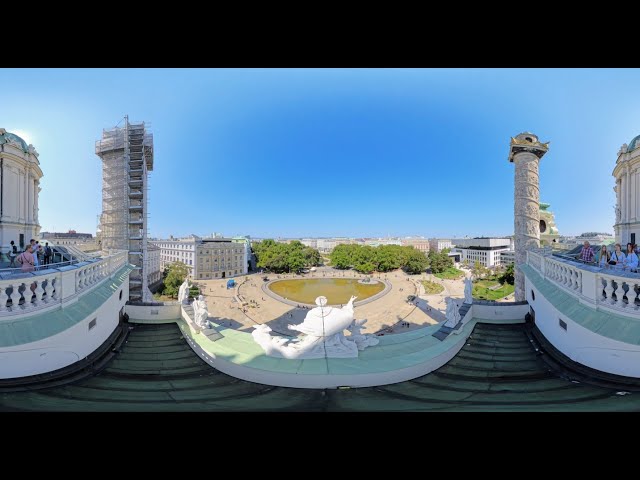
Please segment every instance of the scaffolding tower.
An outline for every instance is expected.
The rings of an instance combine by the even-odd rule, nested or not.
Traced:
[[[153,134],[147,131],[148,123],[129,123],[128,116],[124,116],[124,126],[103,130],[102,138],[95,143],[95,154],[101,158],[103,165],[102,211],[99,227],[102,250],[129,250],[129,263],[135,266],[129,277],[130,300],[148,302],[153,300],[148,286],[147,225],[147,188],[148,172],[153,171]]]

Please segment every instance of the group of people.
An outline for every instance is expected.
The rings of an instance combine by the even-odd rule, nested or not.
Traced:
[[[25,248],[23,252],[18,253],[18,249],[13,240],[10,243],[9,257],[10,261],[9,268],[20,268],[24,272],[31,272],[40,268],[39,266],[50,265],[53,254],[52,249],[47,242],[44,247],[39,242],[34,239],[31,239],[29,244]]]
[[[626,246],[626,251],[622,251],[621,244],[616,243],[612,252],[609,252],[606,245],[602,245],[601,249],[595,255],[591,248],[589,242],[585,241],[582,249],[577,258],[586,263],[593,263],[602,268],[613,268],[623,270],[629,270],[633,272],[637,272],[639,265],[639,258],[637,249],[637,245],[629,242]]]

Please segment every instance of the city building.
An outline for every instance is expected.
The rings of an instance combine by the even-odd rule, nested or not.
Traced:
[[[615,220],[614,227],[616,242],[624,245],[629,242],[636,244],[640,241],[640,134],[631,140],[629,145],[623,144],[618,153],[617,161],[612,173],[615,179],[614,193],[616,193]]]
[[[147,249],[147,280],[150,289],[153,289],[159,285],[163,278],[160,259],[161,251],[157,245],[148,242]]]
[[[163,239],[153,241],[160,249],[160,263],[161,269],[174,262],[182,262],[189,268],[191,278],[195,280],[221,278],[227,278],[247,274],[249,265],[250,245],[249,237],[224,238],[202,237],[191,235],[187,237]]]
[[[152,301],[152,296],[148,286],[147,243],[147,194],[148,172],[153,171],[153,135],[149,133],[145,123],[130,123],[126,115],[122,126],[103,130],[102,138],[95,143],[95,153],[101,159],[103,169],[102,210],[99,229],[102,250],[127,250],[129,254],[129,263],[135,267],[129,278],[129,292],[132,301]]]
[[[456,244],[450,253],[459,253],[461,262],[467,261],[469,265],[473,265],[477,261],[486,268],[492,268],[502,264],[502,253],[510,250],[511,238],[473,238],[471,239],[455,239]]]
[[[498,264],[506,266],[515,263],[515,251],[512,249],[508,249],[510,250],[505,250],[500,252],[500,263]]]
[[[420,251],[426,255],[428,255],[430,248],[430,244],[429,240],[424,238],[418,237],[409,237],[401,240],[401,245],[406,246],[411,246]]]
[[[317,239],[311,238],[306,238],[300,240],[303,245],[316,249],[317,247]]]
[[[39,183],[43,175],[39,161],[39,155],[32,144],[28,145],[23,139],[16,135],[0,127],[0,251],[8,251],[11,240],[21,249],[33,238],[39,238],[40,226],[38,218],[38,199],[40,190]]]
[[[68,246],[72,246],[84,252],[92,252],[100,250],[100,247],[95,237],[89,233],[78,233],[73,230],[66,232],[42,232],[40,236],[43,242],[48,242],[52,245]]]
[[[429,239],[429,242],[430,250],[433,250],[439,253],[440,252],[444,249],[448,248],[452,248],[453,245],[451,240],[449,239],[443,239],[431,238],[433,239]]]

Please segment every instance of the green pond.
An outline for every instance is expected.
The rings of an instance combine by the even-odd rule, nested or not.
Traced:
[[[346,304],[352,295],[358,296],[356,302],[363,300],[376,294],[382,291],[385,287],[384,283],[377,281],[369,285],[358,283],[358,279],[318,278],[316,279],[307,279],[281,280],[271,283],[268,288],[278,295],[291,301],[309,304],[314,304],[317,297],[324,296],[328,298],[328,304],[333,305]]]

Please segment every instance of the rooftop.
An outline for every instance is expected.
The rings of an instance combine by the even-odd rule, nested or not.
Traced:
[[[18,136],[3,129],[0,129],[0,144],[4,144],[9,142],[11,140],[18,142],[22,146],[22,150],[26,153],[28,152],[28,146],[25,140]]]
[[[552,373],[528,340],[524,325],[501,325],[477,324],[462,350],[443,367],[427,375],[401,383],[371,388],[314,390],[275,387],[239,380],[213,369],[194,353],[182,337],[182,331],[174,324],[159,325],[135,325],[122,349],[101,373],[71,384],[40,390],[0,394],[0,411],[363,411],[637,411],[640,407],[640,395],[617,395],[616,389],[593,386],[564,379]]]

